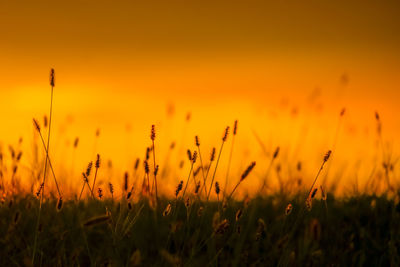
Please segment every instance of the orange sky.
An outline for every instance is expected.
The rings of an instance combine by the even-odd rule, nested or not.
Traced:
[[[0,3],[0,139],[4,151],[8,144],[15,144],[20,136],[25,136],[25,149],[29,150],[32,137],[32,117],[41,118],[48,110],[49,93],[48,78],[49,69],[54,66],[57,75],[55,93],[53,156],[58,162],[63,157],[68,163],[73,156],[68,146],[77,135],[82,139],[75,165],[78,173],[97,152],[113,160],[121,172],[130,167],[137,156],[142,156],[147,145],[150,125],[155,123],[159,132],[160,152],[164,154],[171,140],[180,140],[184,148],[191,147],[193,136],[198,133],[208,148],[218,145],[224,127],[239,118],[241,132],[237,148],[246,156],[236,158],[238,173],[248,162],[260,157],[260,148],[254,137],[253,130],[262,136],[269,149],[280,145],[289,160],[309,160],[309,170],[312,174],[324,152],[331,147],[338,122],[338,114],[342,107],[348,108],[338,144],[337,166],[354,166],[367,152],[372,160],[376,150],[374,111],[378,110],[383,120],[385,141],[393,147],[393,157],[397,156],[400,127],[398,100],[400,96],[400,17],[400,5],[395,1],[339,1],[331,2],[311,1],[306,5],[293,2],[277,3],[270,1],[197,1],[69,1],[65,3],[50,1],[11,1]],[[184,116],[190,110],[193,119],[184,131]],[[167,105],[174,105],[176,115],[171,118],[166,115]],[[95,148],[94,132],[99,127],[102,133]],[[349,167],[348,176],[354,176],[353,167]],[[290,115],[293,110],[298,110],[298,116]],[[370,168],[358,175],[368,175]],[[29,165],[29,152],[24,158]],[[260,165],[259,174],[266,168]],[[348,81],[341,80],[344,74]]]

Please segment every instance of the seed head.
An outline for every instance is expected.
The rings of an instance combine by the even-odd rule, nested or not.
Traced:
[[[331,155],[331,150],[330,150],[325,154],[324,158],[324,162],[328,161]]]
[[[96,169],[99,169],[100,167],[100,156],[101,155],[97,154],[97,158],[95,166]]]
[[[139,166],[140,160],[141,159],[137,158],[134,166],[134,169],[137,170]]]
[[[201,185],[200,181],[198,182],[197,183],[195,189],[195,194],[199,194],[198,193],[200,189]]]
[[[86,177],[89,177],[90,175],[93,163],[91,162],[89,162],[87,169],[85,175],[86,173]]]
[[[187,122],[190,121],[191,117],[191,113],[189,112],[187,112],[186,116],[186,120]]]
[[[380,116],[378,112],[375,112],[375,117],[377,121],[380,121]]]
[[[171,150],[174,149],[176,144],[174,143],[176,142],[171,142],[170,147]]]
[[[177,187],[176,189],[175,196],[177,197],[178,196],[180,191],[182,190],[183,186],[183,181],[180,181],[180,182]]]
[[[98,191],[98,195],[99,199],[102,199],[103,193],[102,194],[102,190],[99,186]]]
[[[239,181],[243,181],[249,174],[253,169],[255,167],[256,163],[257,162],[252,162],[248,167],[243,173],[241,177],[241,180]]]
[[[197,159],[197,151],[194,151],[192,158],[193,165],[196,161]]]
[[[109,183],[109,191],[112,196],[113,196],[114,190],[113,184],[111,183]]]
[[[237,134],[238,120],[235,120],[233,130],[233,135],[236,135]]]
[[[195,142],[196,146],[200,146],[200,144],[199,137],[197,136],[195,136]]]
[[[189,161],[192,161],[192,154],[189,148],[187,151],[187,153]]]
[[[185,202],[185,206],[188,210],[189,209],[191,205],[191,201],[190,197],[186,197]]]
[[[171,204],[169,203],[163,212],[163,216],[165,217],[169,215],[171,211]]]
[[[50,83],[51,87],[55,87],[55,72],[53,68],[50,70]]]
[[[215,160],[215,158],[216,150],[214,146],[211,153],[210,160],[211,162]]]
[[[343,117],[345,115],[346,109],[347,108],[343,108],[340,113],[340,117]]]
[[[150,150],[149,146],[146,150],[146,154],[145,159],[148,160],[149,160],[150,156]]]
[[[43,119],[43,124],[44,128],[47,128],[48,124],[48,119],[46,115],[45,115]]]
[[[227,142],[226,141],[228,137],[229,131],[229,127],[230,126],[226,127],[222,140],[223,142]]]
[[[297,164],[297,170],[300,171],[301,171],[302,167],[302,164],[300,160]]]
[[[39,197],[43,189],[44,185],[44,183],[41,183],[40,187],[39,188],[36,193],[36,196]]]
[[[275,151],[273,155],[273,159],[276,159],[279,154],[280,148],[279,146],[278,146]]]
[[[215,182],[215,191],[218,196],[220,192],[220,187],[218,182]]]
[[[128,172],[125,172],[124,179],[124,191],[127,191],[128,189],[128,182],[129,176]]]
[[[157,164],[154,170],[154,176],[157,176],[159,168],[159,164],[158,166]]]
[[[148,174],[149,174],[150,169],[149,166],[148,161],[146,160],[144,161],[144,165],[145,173]]]
[[[76,137],[74,141],[74,148],[78,148],[77,147],[79,143],[79,137]]]
[[[151,135],[150,136],[152,141],[154,141],[156,136],[155,129],[155,125],[152,125],[151,130]]]

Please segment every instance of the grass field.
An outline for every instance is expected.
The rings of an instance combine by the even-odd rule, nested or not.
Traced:
[[[309,163],[277,161],[280,155],[280,146],[266,153],[267,157],[248,163],[247,168],[240,168],[241,176],[229,175],[239,121],[234,122],[232,128],[226,127],[217,147],[213,148],[210,156],[202,154],[200,138],[196,135],[191,148],[186,151],[186,159],[159,166],[155,124],[150,127],[149,144],[144,159],[137,158],[132,172],[126,172],[121,182],[122,188],[114,188],[112,177],[99,181],[98,172],[104,170],[99,153],[94,162],[90,162],[78,180],[65,174],[60,180],[50,153],[53,94],[55,83],[53,68],[50,75],[51,97],[50,112],[41,125],[37,119],[33,120],[37,145],[34,160],[25,180],[19,170],[24,167],[21,161],[23,153],[19,146],[9,146],[10,157],[0,149],[1,202],[0,209],[0,266],[400,266],[400,193],[395,170],[396,161],[392,152],[385,149],[382,133],[382,125],[379,114],[375,114],[377,137],[382,149],[382,164],[376,164],[380,171],[375,173],[375,168],[361,189],[356,182],[352,194],[335,196],[338,179],[326,186],[327,163],[332,160],[335,150],[336,138],[332,148],[321,159],[320,166],[311,177],[298,177],[303,165]],[[260,164],[264,173],[258,176],[259,186],[254,186],[252,196],[240,191],[242,184],[246,182]],[[171,191],[171,183],[164,171],[169,169],[187,170],[188,174]],[[220,160],[226,153],[229,159],[224,176],[216,175]],[[295,176],[281,171],[282,165],[296,171]],[[339,114],[339,133],[341,119],[345,113],[345,108]],[[76,138],[74,148],[79,144]]]
[[[314,199],[311,211],[304,209],[304,195],[299,195],[291,199],[277,195],[262,199],[258,198],[245,202],[230,201],[224,208],[222,203],[212,202],[205,203],[195,199],[188,206],[182,201],[160,200],[159,209],[151,208],[145,199],[129,206],[127,201],[98,200],[82,201],[66,201],[60,211],[56,209],[57,202],[50,199],[43,204],[41,225],[39,230],[36,266],[219,266],[398,266],[400,262],[398,250],[400,245],[400,205],[384,196],[361,196],[338,200],[329,194],[325,203],[322,199]],[[39,202],[36,198],[27,196],[9,199],[0,206],[0,257],[2,266],[30,266],[31,262]],[[287,202],[293,203],[293,210],[287,216],[285,211]],[[164,209],[170,202],[171,208],[170,214],[163,214]]]

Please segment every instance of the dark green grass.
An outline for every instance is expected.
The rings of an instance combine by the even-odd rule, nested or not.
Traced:
[[[215,202],[203,203],[194,201],[189,209],[189,216],[183,202],[172,201],[172,212],[164,218],[162,212],[169,202],[163,198],[157,211],[149,207],[145,200],[134,204],[130,210],[126,201],[67,201],[60,212],[56,210],[56,200],[47,200],[43,206],[42,215],[35,266],[132,266],[136,263],[142,266],[339,266],[399,266],[400,234],[400,205],[385,196],[362,196],[336,200],[332,195],[328,195],[327,204],[315,198],[311,212],[304,209],[304,197],[299,195],[290,199],[278,196],[252,199],[246,208],[243,202],[230,202],[225,210]],[[29,266],[31,261],[39,203],[37,199],[30,197],[6,199],[0,207],[0,266]],[[214,215],[220,209],[220,220],[225,219],[229,220],[229,228],[222,234],[215,234],[212,223]],[[87,227],[82,225],[95,216],[106,215],[106,209],[111,212],[111,221]],[[293,212],[286,217],[285,209],[289,201],[293,206]],[[235,214],[239,208],[243,209],[243,216],[236,222]],[[265,223],[265,230],[260,232],[259,221],[260,217]],[[198,210],[201,205],[205,208],[203,214],[198,217]],[[174,233],[171,232],[171,225],[180,225]],[[241,231],[237,232],[239,226]]]

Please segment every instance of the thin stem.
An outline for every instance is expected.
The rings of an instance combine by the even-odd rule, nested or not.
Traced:
[[[271,160],[267,170],[266,177],[264,179],[263,184],[258,193],[260,195],[263,191],[266,185],[267,180],[269,176],[271,169],[273,165],[273,163],[275,159],[274,156]]]
[[[214,183],[215,176],[219,162],[223,147],[225,142],[223,140],[221,146],[219,153],[216,164],[212,179],[211,184],[207,197],[207,202],[209,199],[209,198],[213,185],[213,181]]]
[[[78,201],[82,200],[81,199],[82,194],[84,190],[86,184],[85,181],[82,187],[82,188]]]
[[[98,169],[96,166],[95,173],[95,174],[92,188],[93,188],[94,190],[96,181],[98,170]]]
[[[204,171],[203,163],[200,149],[200,146],[197,146],[198,150],[198,152],[200,160],[201,167],[203,178],[203,185],[202,189],[206,183],[206,177]],[[202,190],[200,190],[199,195],[200,195]]]
[[[152,140],[152,144],[153,156],[153,160],[154,166],[153,164],[154,177],[155,187],[156,201],[158,204],[158,197],[157,184],[157,180],[156,165],[155,148],[154,140]]]
[[[41,194],[39,210],[38,218],[37,223],[37,227],[36,227],[34,243],[32,259],[32,265],[34,265],[35,255],[36,254],[38,233],[40,221],[42,206],[43,198],[44,196],[46,173],[47,175],[48,156],[49,158],[48,154],[50,146],[51,127],[52,119],[53,100],[53,96],[54,86],[51,86],[51,96],[50,107],[49,124],[48,137],[46,151],[45,170],[44,168],[43,183],[42,181],[43,186]]]
[[[233,135],[231,148],[229,158],[227,169],[227,172],[226,177],[224,190],[223,194],[225,197],[227,188],[229,178],[231,162],[232,161],[233,153],[234,148],[235,138],[236,135]]]
[[[203,184],[202,191],[204,190],[204,192],[206,195],[207,197],[207,191],[206,184],[208,177],[209,172],[212,164],[212,161],[210,161],[210,163],[207,169],[205,180],[205,183]]]
[[[45,150],[47,156],[46,157],[48,158],[48,162],[49,166],[54,178],[55,184],[60,198],[62,195],[59,188],[56,178],[55,174],[50,158],[48,154],[48,150],[46,148],[44,140],[42,135],[40,131],[39,130],[39,134],[43,145],[43,147]]]
[[[232,196],[238,187],[240,185],[241,181],[239,181],[234,188],[230,194],[227,199],[229,200]]]
[[[184,190],[182,194],[182,198],[183,200],[185,195],[189,182],[190,178],[193,168],[194,163],[192,160],[192,162],[189,174],[187,180]]]

